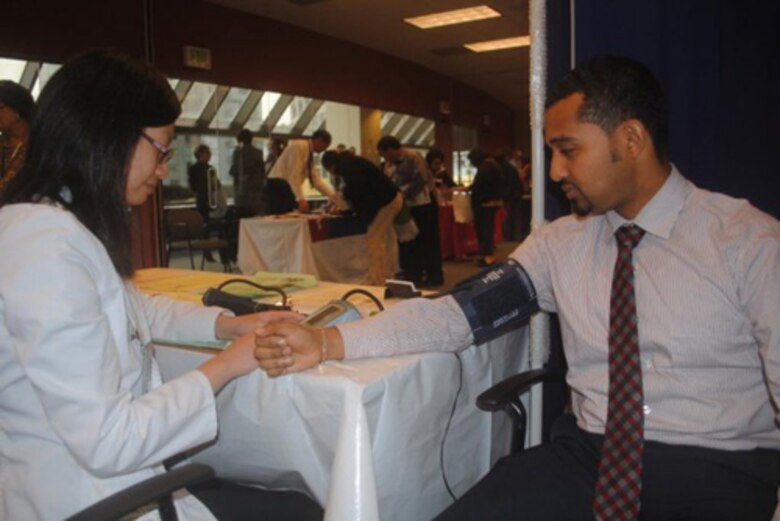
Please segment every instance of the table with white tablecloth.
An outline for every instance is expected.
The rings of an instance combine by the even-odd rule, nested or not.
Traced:
[[[193,460],[213,466],[221,477],[277,488],[304,490],[324,506],[327,520],[429,520],[452,502],[444,484],[443,471],[455,495],[461,495],[478,481],[508,448],[511,427],[504,414],[491,415],[475,408],[475,397],[492,384],[527,367],[527,335],[523,329],[457,355],[440,353],[327,363],[302,373],[271,379],[258,370],[229,384],[218,396],[219,435],[217,441],[193,456]],[[208,350],[158,345],[156,355],[165,380],[198,366],[213,353]],[[307,313],[331,299],[339,297],[352,286],[325,283],[292,295],[296,308]],[[358,296],[355,303],[365,315],[374,309],[368,298]],[[445,442],[444,435],[458,388],[463,384]],[[444,440],[444,472],[440,464],[440,451]],[[376,295],[381,297],[381,288],[370,289]]]
[[[313,274],[321,280],[350,283],[362,283],[368,280],[369,261],[367,256],[366,227],[353,216],[332,216],[309,214],[294,214],[290,215],[247,218],[240,221],[237,263],[243,274],[250,274],[260,271]],[[388,252],[397,251],[394,238],[391,234],[388,238]]]

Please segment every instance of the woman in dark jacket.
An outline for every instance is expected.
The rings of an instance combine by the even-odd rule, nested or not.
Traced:
[[[330,174],[340,177],[343,181],[342,197],[359,219],[367,224],[367,233],[366,240],[368,248],[369,268],[369,285],[383,285],[387,277],[394,275],[397,255],[393,226],[393,220],[401,209],[403,198],[391,180],[381,172],[377,166],[362,157],[349,154],[340,154],[335,151],[328,151],[323,154],[322,165]]]
[[[484,266],[489,266],[496,262],[495,254],[494,224],[496,212],[502,205],[502,172],[499,164],[486,153],[478,149],[473,149],[468,156],[469,160],[477,171],[470,189],[471,193],[471,204],[474,216],[474,225],[478,240],[480,258],[477,265]]]

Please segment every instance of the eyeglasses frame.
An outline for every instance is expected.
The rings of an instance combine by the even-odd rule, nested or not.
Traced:
[[[160,155],[159,160],[160,163],[168,163],[172,158],[175,152],[175,149],[163,145],[147,134],[146,132],[142,131],[141,136],[146,140],[157,150]]]

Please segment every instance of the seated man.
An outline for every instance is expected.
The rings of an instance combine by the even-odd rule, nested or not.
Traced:
[[[411,299],[367,320],[318,331],[295,325],[270,326],[258,332],[256,355],[269,375],[304,369],[324,359],[356,358],[432,350],[459,350],[501,334],[539,308],[560,314],[573,412],[555,422],[550,443],[501,460],[482,481],[444,512],[438,519],[654,519],[769,520],[777,503],[780,433],[776,422],[780,382],[780,223],[744,201],[702,190],[684,178],[667,157],[668,118],[664,93],[650,71],[634,60],[602,56],[577,66],[550,95],[545,116],[545,137],[552,152],[551,179],[560,183],[576,214],[564,217],[530,235],[512,254],[509,262],[438,300]]]

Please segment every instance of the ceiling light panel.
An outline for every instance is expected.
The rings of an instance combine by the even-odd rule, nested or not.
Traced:
[[[530,36],[521,36],[516,37],[465,44],[463,46],[474,52],[486,52],[513,48],[530,46]]]
[[[472,7],[437,13],[404,19],[404,21],[421,29],[427,29],[470,22],[499,17],[502,15],[493,9],[486,5],[480,5]]]

